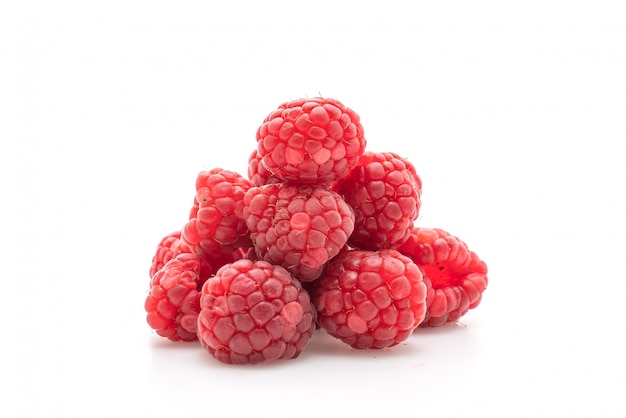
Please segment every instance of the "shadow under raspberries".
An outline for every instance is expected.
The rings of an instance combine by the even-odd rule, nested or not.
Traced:
[[[363,359],[364,358],[371,358],[392,357],[413,355],[419,351],[418,345],[412,343],[411,338],[395,346],[381,349],[356,349],[329,335],[324,329],[317,329],[313,335],[310,341],[301,354],[301,358],[334,357]]]
[[[204,350],[198,341],[172,341],[155,335],[155,338],[151,338],[150,344],[154,350],[171,351],[187,351]]]
[[[461,320],[453,322],[447,323],[443,325],[434,327],[418,327],[413,333],[413,335],[432,335],[451,334],[456,332],[460,332],[464,331],[467,327]]]
[[[154,350],[163,354],[169,352],[186,353],[180,355],[189,356],[190,352],[194,352],[193,357],[202,364],[213,368],[230,369],[242,367],[253,369],[260,369],[297,366],[303,361],[314,361],[334,358],[344,360],[344,359],[391,358],[414,356],[419,355],[422,351],[422,344],[426,341],[420,340],[420,336],[428,337],[439,335],[452,335],[466,330],[467,326],[459,321],[436,327],[417,328],[411,337],[395,346],[381,349],[355,349],[328,334],[324,329],[317,329],[299,356],[293,359],[262,362],[252,365],[236,365],[223,363],[208,354],[198,341],[176,342],[161,338],[152,338],[150,344]]]

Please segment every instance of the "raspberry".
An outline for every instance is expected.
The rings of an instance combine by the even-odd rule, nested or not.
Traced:
[[[290,359],[298,357],[310,339],[315,329],[316,313],[309,296],[302,288],[300,282],[296,280],[283,268],[264,261],[255,261],[243,259],[222,267],[204,285],[201,291],[200,304],[201,309],[198,319],[198,336],[203,347],[220,362],[232,364],[254,364],[275,359]]]
[[[321,275],[322,272],[325,265],[315,268],[311,268],[301,264],[299,265],[294,265],[285,267],[290,273],[293,277],[298,279],[306,290],[308,291],[308,287],[304,285],[310,284]],[[248,248],[247,250],[241,258],[245,258],[254,261],[260,260],[255,247],[253,246],[252,248]]]
[[[198,174],[196,182],[196,193],[193,207],[190,211],[190,218],[183,228],[181,238],[185,244],[199,253],[215,256],[221,253],[231,253],[241,247],[247,247],[252,246],[245,223],[235,212],[243,210],[243,197],[245,193],[252,185],[249,180],[237,173],[219,168],[215,168],[209,171],[203,171]]]
[[[357,165],[346,178],[332,185],[332,189],[338,192],[355,211],[355,229],[349,240],[351,245],[360,249],[375,250],[385,248],[395,249],[408,238],[414,223],[418,216],[421,203],[421,180],[410,162],[394,153],[366,151],[360,159]]]
[[[157,248],[152,260],[149,273],[151,279],[158,270],[159,270],[171,259],[182,253],[188,253],[192,251],[184,244],[180,238],[181,236],[181,231],[173,231],[162,238],[160,242],[158,243]]]
[[[488,284],[487,271],[487,266],[474,252],[469,250],[467,244],[457,237],[441,229],[415,227],[412,231],[410,237],[399,249],[402,253],[411,257],[423,272],[428,289],[427,305],[428,309],[425,320],[420,326],[427,327],[438,326],[455,321],[477,306],[481,303],[482,295]]]
[[[215,267],[208,259],[197,254],[187,253],[182,253],[167,262],[164,266],[155,273],[151,280],[149,293],[145,300],[144,307],[147,314],[147,321],[150,327],[155,330],[157,334],[173,341],[192,341],[197,339],[197,315],[199,311],[199,294],[201,287],[210,275],[214,273]]]
[[[303,183],[327,184],[346,176],[356,164],[366,145],[363,128],[358,114],[335,99],[317,97],[296,100],[282,104],[264,119],[256,134],[258,152],[265,167],[274,175],[282,180]]]
[[[250,188],[245,195],[243,216],[250,231],[250,236],[259,259],[280,265],[301,281],[312,281],[319,277],[326,263],[335,256],[346,243],[353,230],[354,214],[348,204],[336,193],[320,186],[279,183]]]
[[[318,313],[319,325],[332,336],[357,349],[392,347],[407,339],[423,320],[426,310],[426,287],[422,280],[422,275],[417,265],[408,257],[393,249],[383,249],[378,251],[360,250],[350,250],[343,253],[329,263],[324,274],[315,284],[313,292],[313,302]]]
[[[272,174],[264,165],[261,161],[261,158],[257,150],[254,150],[249,157],[248,162],[248,176],[253,186],[258,186],[275,183],[282,182],[282,180]]]

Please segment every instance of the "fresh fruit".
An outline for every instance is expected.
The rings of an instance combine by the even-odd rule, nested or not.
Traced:
[[[333,190],[337,191],[353,209],[355,214],[355,229],[349,240],[350,245],[362,249],[376,250],[383,248],[395,249],[408,239],[414,223],[418,216],[421,203],[421,180],[412,164],[406,159],[393,152],[376,152],[366,151],[359,160],[357,165],[346,178],[333,184]]]
[[[278,183],[283,181],[272,174],[265,166],[262,162],[257,150],[255,149],[250,155],[248,161],[248,178],[251,182],[253,186],[261,186],[267,184]]]
[[[422,181],[411,161],[395,152],[375,152],[368,149],[359,114],[334,98],[316,97],[286,101],[268,114],[256,130],[255,146],[247,156],[247,176],[220,167],[198,172],[194,195],[182,229],[165,235],[158,244],[150,266],[150,288],[144,302],[148,325],[159,336],[175,341],[196,341],[222,364],[252,364],[298,357],[317,330],[356,349],[390,349],[409,339],[421,327],[434,327],[455,321],[480,304],[488,282],[486,264],[460,239],[442,229],[416,226],[421,207]]]
[[[231,253],[242,247],[251,246],[248,230],[244,221],[237,216],[236,212],[243,210],[243,197],[245,193],[252,185],[248,179],[235,172],[219,168],[215,168],[208,171],[203,171],[198,174],[196,181],[196,193],[193,207],[190,212],[190,219],[184,226],[181,237],[183,243],[197,252],[212,257],[216,257],[221,253]]]
[[[250,236],[258,257],[263,260],[282,266],[301,281],[312,281],[319,277],[324,266],[328,261],[338,254],[340,249],[344,247],[353,230],[354,215],[349,205],[336,193],[322,186],[310,185],[299,185],[287,183],[278,183],[250,188],[244,197],[244,208],[241,214],[250,232]]]
[[[426,287],[422,280],[422,275],[417,265],[408,257],[391,248],[377,251],[361,250],[350,250],[342,253],[329,263],[324,274],[315,285],[313,292],[313,302],[318,313],[319,325],[332,336],[355,348],[362,349],[372,348],[377,349],[394,346],[407,339],[423,320],[426,312]]]
[[[295,100],[281,104],[264,119],[256,134],[258,152],[264,166],[275,176],[284,181],[304,183],[326,184],[345,177],[356,164],[366,145],[363,128],[358,114],[337,100],[329,98],[315,97]]]
[[[309,341],[315,329],[316,312],[310,300],[308,293],[303,290],[300,282],[292,277],[287,270],[264,261],[255,261],[243,259],[221,267],[215,275],[205,282],[201,292],[200,303],[201,310],[198,319],[198,336],[203,347],[220,362],[232,364],[253,364],[271,360],[297,358]]]
[[[470,250],[465,242],[445,230],[434,228],[414,227],[408,240],[399,248],[400,252],[409,256],[420,268],[423,272],[428,289],[428,295],[427,302],[428,310],[422,327],[437,326],[456,321],[463,316],[470,310],[478,307],[488,283],[487,266],[474,252]]]
[[[199,311],[199,293],[202,286],[209,276],[214,273],[215,267],[208,259],[197,254],[187,253],[182,253],[169,261],[152,276],[149,292],[145,300],[144,307],[147,314],[147,321],[149,325],[159,336],[167,338],[173,341],[192,341],[197,339],[197,315]]]
[[[156,272],[162,268],[168,261],[182,253],[188,253],[192,251],[181,241],[181,230],[171,232],[162,238],[160,242],[157,244],[157,248],[152,260],[149,272],[150,279],[152,278]]]

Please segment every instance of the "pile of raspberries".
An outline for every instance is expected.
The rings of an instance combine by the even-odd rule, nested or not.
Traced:
[[[408,339],[418,328],[440,326],[455,321],[479,304],[488,281],[486,265],[462,240],[442,229],[416,226],[421,202],[422,183],[412,163],[395,153],[368,151],[359,115],[334,98],[314,97],[285,102],[267,115],[256,132],[256,146],[249,156],[246,176],[220,167],[198,173],[195,194],[188,218],[179,230],[167,234],[158,244],[150,268],[150,287],[144,303],[148,324],[159,336],[174,341],[197,341],[218,361],[230,364],[250,364],[298,357],[319,328],[356,350],[391,348]]]

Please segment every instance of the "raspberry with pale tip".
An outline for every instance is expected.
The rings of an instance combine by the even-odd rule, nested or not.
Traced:
[[[198,336],[203,347],[220,362],[232,364],[254,364],[271,360],[290,359],[298,357],[315,331],[317,314],[308,294],[302,287],[299,281],[293,278],[288,271],[281,267],[261,260],[257,261],[243,259],[221,267],[215,275],[205,282],[201,292],[200,303],[201,310],[198,316]]]
[[[398,250],[412,258],[422,271],[428,290],[427,305],[428,309],[422,327],[428,327],[439,326],[456,321],[467,313],[471,309],[475,308],[481,303],[483,292],[487,289],[488,279],[487,274],[488,270],[485,262],[479,258],[477,254],[469,249],[466,243],[449,232],[439,228],[414,227],[409,238]]]

